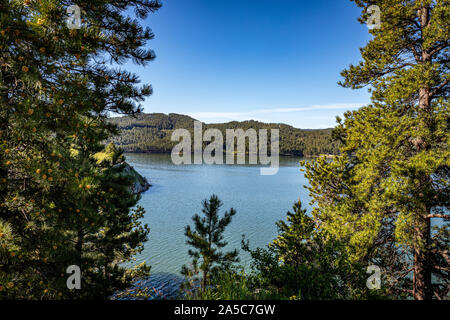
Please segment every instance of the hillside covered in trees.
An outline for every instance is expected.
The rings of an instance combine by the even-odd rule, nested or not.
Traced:
[[[172,131],[180,128],[187,129],[193,133],[194,123],[195,119],[185,115],[171,113],[167,115],[160,113],[154,113],[152,114],[141,114],[134,117],[128,116],[112,118],[110,122],[118,126],[120,134],[108,140],[121,147],[126,152],[142,152],[169,153],[177,142],[171,140]],[[226,129],[241,129],[246,130],[252,128],[256,130],[263,129],[280,129],[280,154],[285,155],[310,156],[317,156],[323,154],[338,154],[338,142],[331,141],[331,133],[332,129],[324,129],[310,130],[298,129],[285,124],[265,123],[251,120],[241,122],[233,121],[233,122],[213,124],[203,124],[203,130],[211,128],[219,129],[225,137],[225,133]]]

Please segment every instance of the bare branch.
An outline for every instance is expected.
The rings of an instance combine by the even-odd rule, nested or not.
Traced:
[[[450,46],[450,41],[445,43],[444,43],[440,45],[433,49],[429,52],[430,56],[432,56],[443,49],[449,46]]]
[[[430,97],[434,96],[437,93],[449,83],[449,79],[446,79],[444,82],[437,87],[430,93]]]
[[[439,218],[449,220],[450,218],[450,216],[445,214],[430,214],[424,217],[427,218]]]

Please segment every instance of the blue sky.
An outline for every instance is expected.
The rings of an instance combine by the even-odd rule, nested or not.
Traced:
[[[360,12],[356,5],[348,0],[198,0],[162,0],[163,8],[148,17],[145,24],[151,27],[156,36],[147,46],[156,52],[157,58],[145,67],[126,66],[139,75],[144,83],[151,83],[155,93],[143,103],[145,112],[179,113],[190,115],[207,123],[254,119],[266,122],[284,122],[300,128],[322,128],[335,126],[335,115],[342,115],[345,110],[355,109],[369,102],[369,95],[366,89],[358,90],[345,89],[336,84],[340,79],[340,71],[351,63],[360,61],[359,48],[365,45],[369,37],[367,28],[356,20]]]

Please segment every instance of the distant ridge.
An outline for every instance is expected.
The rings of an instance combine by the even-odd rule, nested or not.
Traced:
[[[159,113],[152,113],[148,114],[140,114],[135,117],[128,116],[111,118],[110,122],[118,126],[121,134],[110,140],[127,152],[146,153],[144,152],[163,153],[170,153],[173,147],[177,142],[171,142],[171,135],[173,130],[181,128],[193,131],[195,119],[186,115],[171,113],[167,114]],[[331,135],[332,129],[299,129],[283,123],[265,123],[252,120],[246,121],[234,121],[223,123],[207,124],[203,123],[203,129],[214,128],[221,130],[224,135],[226,129],[236,129],[240,128],[244,130],[251,128],[258,130],[261,129],[280,129],[280,154],[285,155],[308,156],[317,156],[323,154],[331,155],[338,154],[338,142],[331,142]]]

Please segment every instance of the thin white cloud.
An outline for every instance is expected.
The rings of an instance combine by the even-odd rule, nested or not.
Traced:
[[[357,109],[366,104],[363,103],[338,103],[340,104],[320,105],[315,105],[304,107],[281,108],[267,109],[258,109],[249,111],[241,112],[197,112],[189,113],[188,115],[194,118],[202,121],[222,119],[231,120],[247,120],[252,119],[260,121],[271,122],[260,118],[259,119],[258,115],[269,115],[267,114],[275,115],[281,113],[292,113],[308,111],[321,110],[352,110]]]

